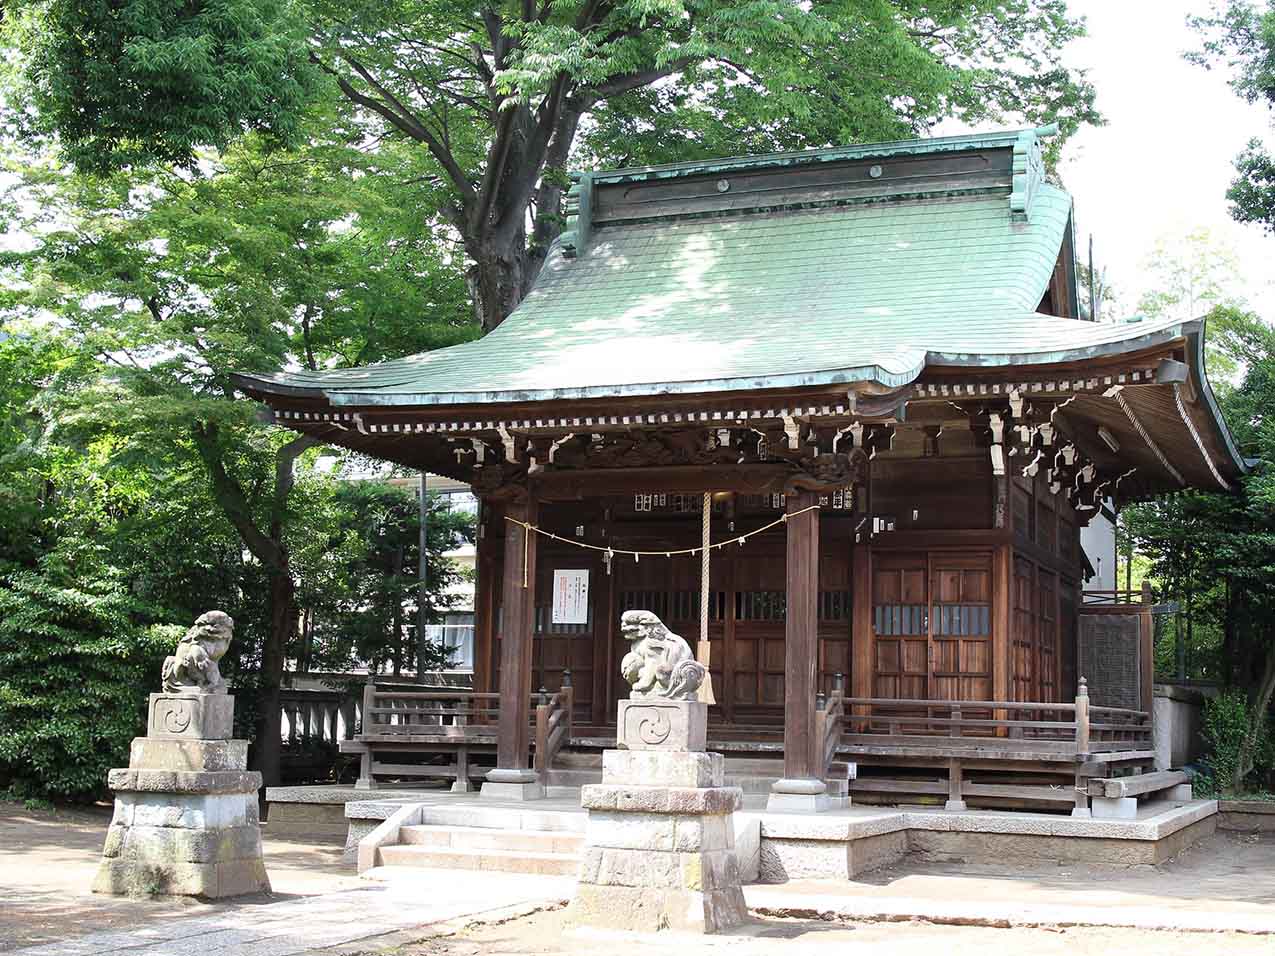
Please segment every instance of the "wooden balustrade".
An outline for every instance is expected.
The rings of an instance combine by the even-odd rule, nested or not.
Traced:
[[[816,721],[815,726],[820,770],[823,776],[827,777],[842,736],[845,700],[844,691],[844,676],[839,673],[834,675],[832,692],[827,695],[819,694],[816,701]]]
[[[444,735],[465,736],[471,729],[480,727],[487,732],[499,713],[499,694],[458,689],[454,691],[417,691],[400,687],[384,688],[370,682],[363,689],[363,727],[360,736],[417,735]]]
[[[574,694],[569,671],[564,671],[562,688],[551,696],[543,687],[538,695],[539,699],[535,709],[534,768],[542,777],[551,768],[554,759],[561,748],[571,738],[572,716]]]
[[[1072,703],[983,700],[939,700],[868,698],[843,698],[841,721],[847,728],[846,733],[859,736],[880,735],[901,738],[974,738],[971,743],[991,737],[1053,745],[1064,745],[1078,753],[1144,749],[1151,745],[1151,716],[1145,711],[1091,705],[1082,681],[1081,692]]]

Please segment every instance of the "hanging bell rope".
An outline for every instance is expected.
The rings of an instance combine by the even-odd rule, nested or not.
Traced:
[[[698,661],[705,667],[705,678],[699,689],[699,701],[711,705],[716,703],[712,685],[710,666],[710,646],[708,632],[710,591],[710,557],[712,548],[710,540],[712,494],[705,491],[702,502],[701,541],[701,572],[700,633],[696,656]]]

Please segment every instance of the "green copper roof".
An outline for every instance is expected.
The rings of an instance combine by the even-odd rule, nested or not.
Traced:
[[[1023,169],[1016,149],[1012,187],[1008,160],[1003,188],[929,190],[890,197],[879,192],[847,202],[680,218],[675,214],[593,228],[578,248],[555,247],[528,298],[499,328],[478,341],[361,369],[243,378],[253,391],[321,393],[337,406],[485,403],[765,388],[861,382],[896,388],[914,380],[928,363],[990,365],[1052,363],[1123,350],[1180,334],[1179,323],[1107,325],[1037,314],[1070,223],[1071,197]],[[1009,149],[1029,134],[1013,134],[986,145]],[[886,143],[879,155],[902,147]]]

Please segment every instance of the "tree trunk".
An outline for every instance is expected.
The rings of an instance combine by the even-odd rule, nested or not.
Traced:
[[[519,231],[513,241],[498,243],[493,239],[473,243],[469,253],[473,262],[467,272],[467,282],[474,305],[476,316],[485,334],[496,328],[522,301],[525,289],[524,280],[527,264],[527,255],[524,231]]]
[[[281,781],[281,710],[280,695],[287,646],[293,636],[296,622],[294,606],[295,588],[285,558],[282,569],[270,571],[270,626],[263,642],[261,670],[254,752],[254,768],[262,774],[264,786],[277,786]]]
[[[1272,698],[1275,694],[1275,651],[1268,649],[1266,654],[1261,676],[1256,686],[1251,689],[1249,697],[1248,720],[1248,732],[1243,739],[1230,788],[1231,794],[1240,792],[1244,780],[1253,769],[1255,764],[1257,746],[1259,742],[1261,725],[1265,721]]]

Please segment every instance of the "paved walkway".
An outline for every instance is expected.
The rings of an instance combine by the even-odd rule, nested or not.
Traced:
[[[288,956],[408,930],[415,930],[464,917],[482,917],[509,910],[530,909],[571,896],[571,880],[495,873],[434,872],[415,879],[380,884],[361,881],[341,858],[341,849],[266,839],[265,855],[274,893],[213,904],[174,899],[144,900],[97,896],[89,893],[110,816],[108,808],[84,811],[28,812],[8,803],[0,808],[0,952],[24,956],[196,956],[207,952],[223,956]]]

